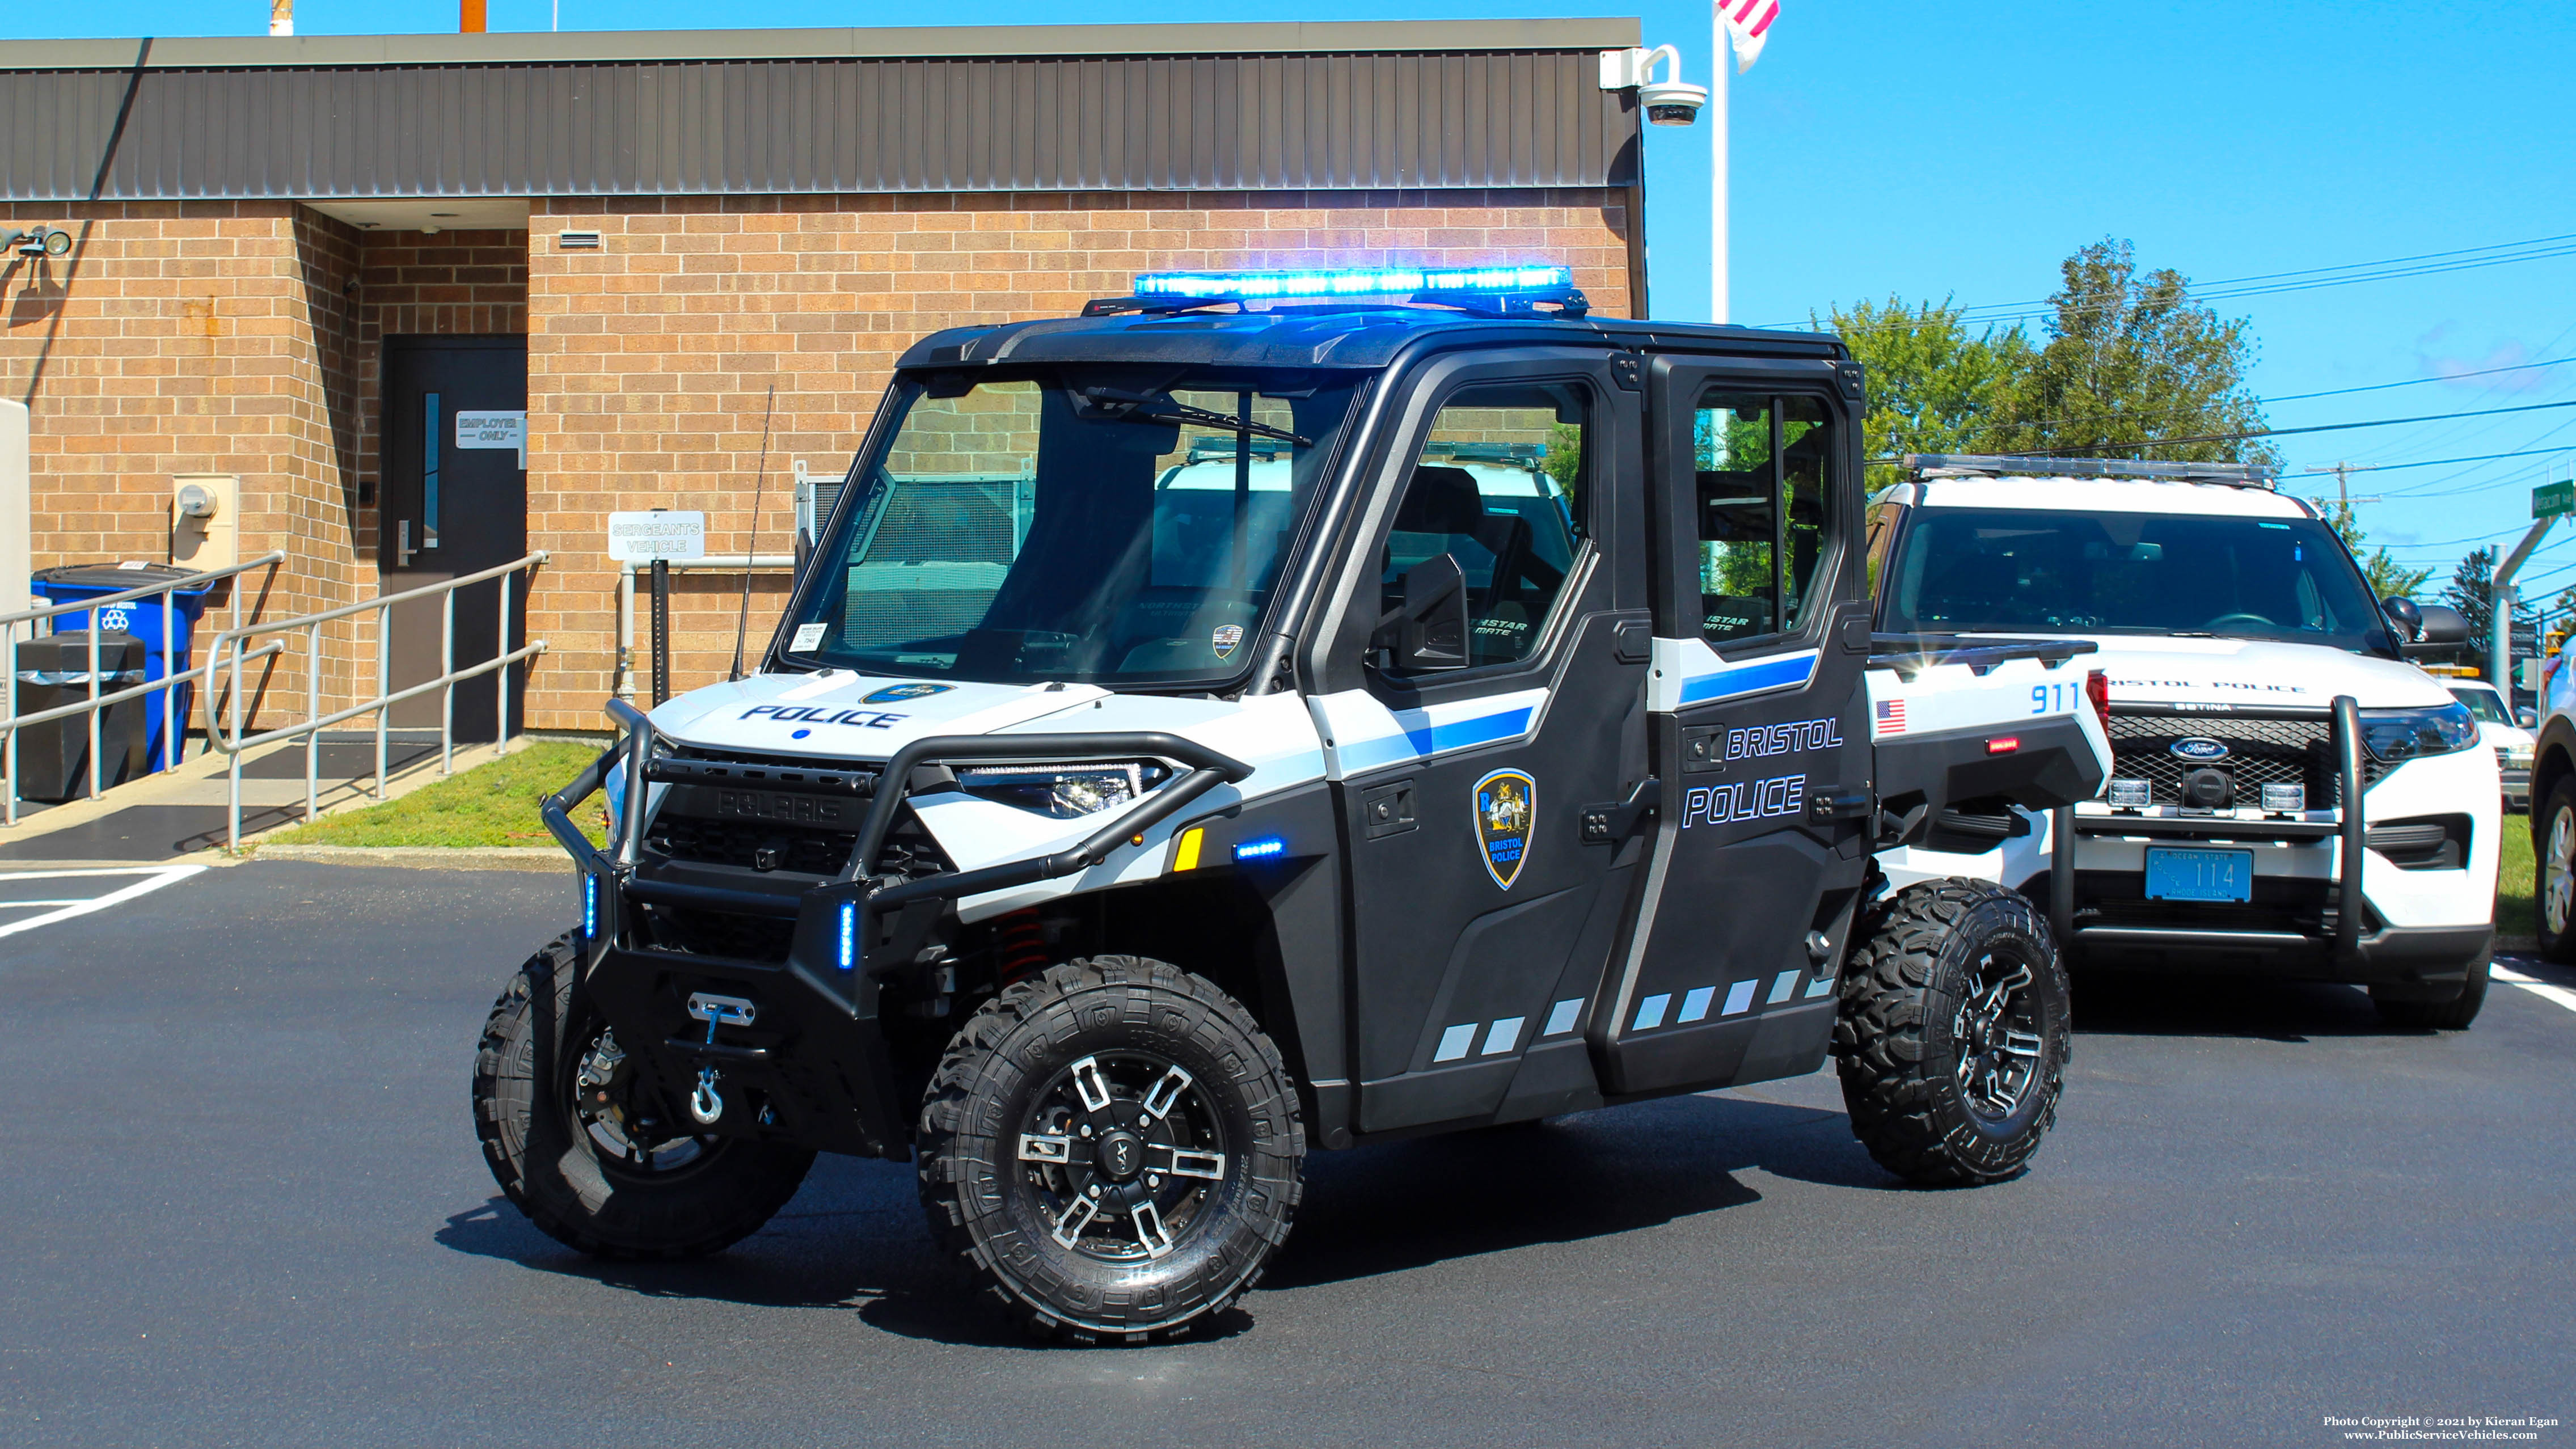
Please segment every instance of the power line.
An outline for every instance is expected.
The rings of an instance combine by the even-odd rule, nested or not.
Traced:
[[[2205,283],[2187,293],[2191,300],[2200,301],[2296,291],[2367,281],[2393,279],[2576,255],[2576,233],[2376,261],[2224,279]],[[1963,321],[1995,322],[2045,316],[2059,308],[2053,298],[1998,304],[1982,304],[1958,309]],[[2084,311],[2114,305],[2106,301]],[[2351,273],[2332,277],[2326,273]],[[2477,255],[2503,252],[2509,255]]]
[[[2190,445],[2402,425],[2576,407],[2576,398],[2565,401],[2411,417],[2359,421],[2289,428],[2273,428],[2173,438],[2053,448],[2016,456],[2041,458],[2124,449]],[[1897,459],[1873,460],[1892,463]]]
[[[2254,399],[2257,404],[2264,404],[2345,395],[2439,382],[2459,381],[2464,379],[2561,365],[2576,360],[2576,355],[2543,361],[2346,388],[2299,394],[2272,396]]]
[[[2393,463],[2367,464],[2352,464],[2342,468],[2326,467],[2308,468],[2300,471],[2313,474],[2377,471],[2489,461],[2519,457],[2558,453],[2576,450],[2575,445],[2482,455]]]

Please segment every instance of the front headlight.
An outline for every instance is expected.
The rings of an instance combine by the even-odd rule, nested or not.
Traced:
[[[2416,758],[2455,752],[2475,746],[2481,739],[2477,723],[2464,704],[2454,701],[2441,705],[2410,709],[2362,710],[2359,715],[2364,744],[2373,757],[2392,765]]]
[[[959,787],[980,798],[1060,818],[1076,818],[1126,804],[1163,781],[1170,771],[1154,762],[1121,762],[1062,766],[1004,766],[972,767],[959,771]]]

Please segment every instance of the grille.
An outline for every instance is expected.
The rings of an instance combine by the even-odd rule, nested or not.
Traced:
[[[2200,737],[2224,742],[2230,750],[2226,759],[2209,763],[2231,774],[2238,803],[2257,804],[2262,784],[2298,784],[2305,788],[2311,809],[2339,804],[2331,722],[2322,718],[2141,715],[2113,713],[2108,734],[2114,753],[2114,777],[2148,780],[2154,805],[2182,805],[2181,782],[2184,773],[2205,763],[2181,759],[2169,751],[2175,740]],[[2376,784],[2387,768],[2364,751],[2362,762],[2364,789]]]
[[[773,853],[768,868],[803,875],[836,876],[844,869],[857,841],[857,830],[789,820],[765,820],[707,814],[716,791],[702,786],[675,786],[669,803],[654,816],[645,844],[653,851],[670,860],[759,869],[763,850]],[[954,868],[908,806],[899,812],[879,861],[879,873],[913,879]],[[724,754],[688,748],[677,752],[688,760],[746,771],[739,778],[740,788],[759,789],[758,770],[819,772],[826,762],[790,757]],[[854,826],[865,811],[860,801],[845,799],[843,821]],[[872,767],[842,767],[841,773],[860,773]]]

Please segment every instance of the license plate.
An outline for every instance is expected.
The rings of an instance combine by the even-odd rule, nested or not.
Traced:
[[[2152,900],[2205,901],[2250,901],[2254,856],[2250,850],[2149,847],[2145,852],[2145,897]]]

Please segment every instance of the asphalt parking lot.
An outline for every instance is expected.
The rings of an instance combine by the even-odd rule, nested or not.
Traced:
[[[2576,1171],[2576,997],[2501,985],[2468,1033],[2392,1032],[2348,989],[2079,981],[2076,1056],[2057,1131],[2026,1178],[1970,1193],[1904,1190],[1851,1141],[1831,1076],[1311,1159],[1307,1207],[1265,1285],[1208,1337],[1173,1347],[1084,1351],[1028,1346],[961,1293],[927,1246],[906,1165],[827,1158],[771,1228],[716,1260],[661,1268],[590,1264],[533,1231],[493,1192],[466,1115],[474,1033],[506,972],[563,920],[570,888],[556,878],[266,863],[175,876],[83,910],[152,876],[0,877],[0,984],[10,1001],[0,1231],[0,1441],[13,1445],[306,1444],[2312,1444],[2343,1442],[2327,1415],[2569,1415],[2576,1258],[2565,1246]]]

